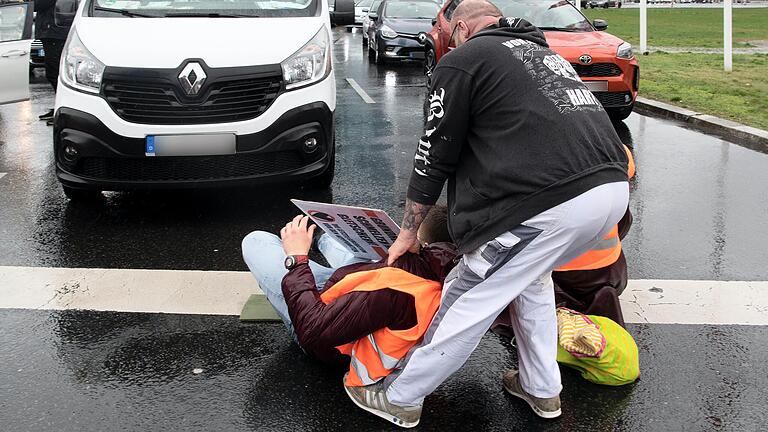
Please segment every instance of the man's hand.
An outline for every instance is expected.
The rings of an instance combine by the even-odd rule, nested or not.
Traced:
[[[420,245],[417,236],[418,230],[422,222],[433,205],[420,204],[407,199],[406,201],[404,217],[401,229],[397,239],[389,249],[389,254],[387,262],[390,267],[401,256],[407,252],[418,253]]]
[[[416,233],[411,231],[401,230],[395,242],[390,247],[388,252],[389,254],[387,262],[388,266],[392,266],[396,260],[407,252],[418,253],[420,246]]]
[[[284,250],[286,255],[308,255],[311,246],[314,233],[317,226],[313,225],[307,227],[309,219],[308,216],[297,215],[294,219],[285,226],[280,232]]]

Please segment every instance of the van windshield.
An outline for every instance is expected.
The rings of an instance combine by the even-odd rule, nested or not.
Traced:
[[[316,16],[318,12],[319,0],[92,0],[91,9],[91,16],[98,17],[146,17],[150,18],[165,17],[210,17],[214,18],[263,17],[305,17]]]

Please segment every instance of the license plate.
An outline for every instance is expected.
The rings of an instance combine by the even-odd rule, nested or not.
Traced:
[[[224,134],[171,135],[147,135],[145,142],[146,143],[145,152],[146,156],[203,156],[236,154],[236,138],[234,134]]]
[[[587,88],[588,89],[593,92],[607,92],[608,90],[608,82],[606,81],[583,81],[583,82]]]

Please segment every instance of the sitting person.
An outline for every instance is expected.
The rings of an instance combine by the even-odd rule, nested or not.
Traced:
[[[316,226],[308,226],[307,216],[298,216],[281,230],[281,238],[269,233],[256,231],[247,235],[242,242],[244,260],[265,294],[285,324],[293,338],[305,352],[324,362],[336,364],[353,361],[347,381],[348,385],[363,385],[384,375],[422,336],[439,306],[442,281],[454,266],[457,255],[447,230],[447,211],[445,207],[434,207],[417,234],[424,247],[416,254],[407,254],[398,259],[391,268],[387,266],[386,261],[374,262],[357,259],[346,248],[325,233],[317,239],[317,247],[329,263],[329,268],[307,259]],[[354,372],[367,369],[368,375]]]

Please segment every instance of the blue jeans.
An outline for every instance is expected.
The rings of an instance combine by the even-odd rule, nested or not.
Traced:
[[[286,326],[293,339],[298,342],[288,311],[281,287],[283,277],[289,272],[284,266],[286,256],[283,249],[281,239],[273,234],[261,231],[253,231],[242,240],[242,251],[243,257],[250,271],[258,282],[261,289]],[[366,260],[354,257],[352,253],[341,244],[324,233],[318,240],[317,244],[320,251],[326,259],[331,267],[325,267],[313,261],[308,262],[314,277],[317,288],[321,289],[334,272],[339,268],[353,263],[366,262]]]

